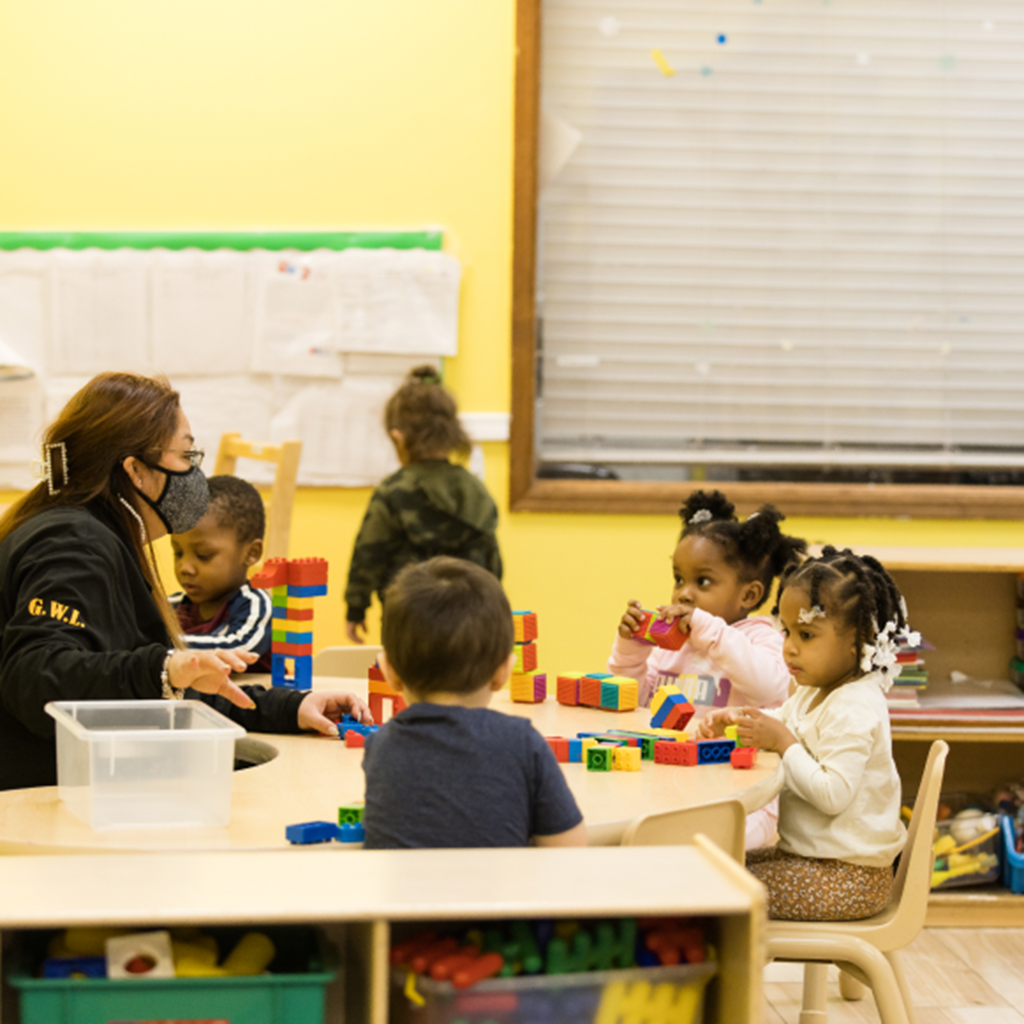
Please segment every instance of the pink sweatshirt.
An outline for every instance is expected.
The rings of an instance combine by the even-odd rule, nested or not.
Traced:
[[[713,707],[735,706],[778,707],[787,699],[790,676],[783,657],[783,636],[766,617],[745,618],[729,626],[720,618],[696,608],[692,616],[690,637],[679,651],[670,651],[616,636],[607,668],[609,672],[638,680],[640,705],[647,706],[653,693],[660,685],[676,684],[694,706],[696,720],[702,717]],[[774,800],[768,807],[747,816],[746,845],[750,849],[769,844],[774,836],[779,804]],[[680,679],[687,675],[696,676],[695,680]]]

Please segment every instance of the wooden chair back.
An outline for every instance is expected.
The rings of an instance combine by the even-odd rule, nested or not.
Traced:
[[[645,815],[633,821],[623,836],[621,845],[691,845],[695,834],[702,833],[741,865],[745,860],[745,812],[739,800],[730,798],[694,807]]]

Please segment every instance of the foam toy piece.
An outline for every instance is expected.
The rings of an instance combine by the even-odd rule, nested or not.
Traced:
[[[538,650],[536,642],[517,643],[514,648],[515,660],[512,671],[514,673],[528,673],[536,670],[538,663]]]
[[[668,685],[659,688],[652,697],[650,704],[652,714],[651,721],[651,727],[677,730],[682,731],[693,716],[695,709],[675,685]]]
[[[730,763],[734,769],[749,769],[754,767],[757,757],[757,748],[748,746],[746,747],[736,747],[730,754]]]
[[[720,739],[698,741],[696,745],[698,752],[698,764],[711,764],[728,763],[735,748],[735,742],[731,740]]]
[[[255,976],[263,973],[273,960],[276,952],[273,942],[262,932],[247,932],[240,940],[224,961],[222,968],[226,974],[234,976]]]
[[[656,611],[642,609],[640,623],[634,633],[634,639],[647,644],[670,650],[679,650],[686,642],[689,636],[689,630],[682,628],[678,617],[667,619],[660,619]]]
[[[106,941],[106,951],[107,977],[113,979],[158,978],[171,978],[175,977],[170,932],[162,930],[112,937]]]
[[[509,685],[510,697],[513,702],[530,703],[539,703],[545,701],[547,697],[547,678],[546,673],[513,673]]]
[[[638,707],[638,684],[636,680],[630,677],[620,676],[614,676],[601,680],[601,696],[600,707],[607,710],[621,711],[634,710]]]
[[[513,611],[514,641],[518,644],[530,642],[536,640],[538,636],[538,626],[536,613],[529,611]]]
[[[605,710],[622,711],[634,710],[638,705],[638,684],[634,678],[596,672],[578,676],[558,676],[558,698],[560,703],[587,706]]]
[[[582,674],[571,673],[557,676],[556,681],[556,698],[558,703],[569,706],[578,706],[580,702],[580,693]]]

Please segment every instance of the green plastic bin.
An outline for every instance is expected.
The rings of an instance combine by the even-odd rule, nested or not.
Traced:
[[[323,1024],[326,986],[337,976],[336,952],[314,928],[250,927],[242,929],[208,929],[220,941],[223,956],[246,931],[262,931],[273,940],[278,951],[268,974],[250,977],[110,980],[106,979],[45,979],[32,976],[45,957],[46,944],[53,932],[23,933],[5,978],[19,992],[21,1024],[130,1024],[137,1022],[229,1022],[233,1024]]]

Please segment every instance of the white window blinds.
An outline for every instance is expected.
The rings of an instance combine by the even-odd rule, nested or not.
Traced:
[[[543,0],[542,115],[538,254],[541,384],[537,415],[541,459],[634,462],[1024,467],[1024,2],[962,0],[646,0]]]

